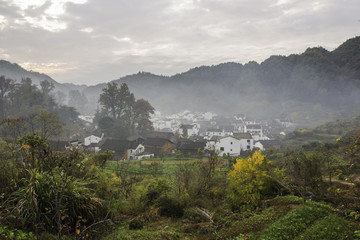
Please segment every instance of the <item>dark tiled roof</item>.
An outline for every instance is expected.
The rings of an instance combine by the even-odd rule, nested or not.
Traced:
[[[174,133],[170,132],[155,132],[148,134],[148,138],[161,138],[170,140],[174,137]]]
[[[211,141],[217,141],[223,137],[219,136],[212,136],[210,140]]]
[[[233,136],[238,139],[252,139],[252,137],[250,133],[234,133]]]
[[[203,142],[183,142],[185,143],[181,143],[180,146],[177,147],[178,150],[196,150],[200,148],[201,149],[203,149],[204,148],[206,144]]]
[[[133,149],[137,147],[136,143],[135,143],[131,141],[119,139],[105,139],[105,141],[99,146],[102,151],[105,150],[110,150],[114,151],[118,153],[122,153],[126,151],[128,149]]]
[[[170,128],[162,128],[164,129],[160,129],[160,132],[168,133],[172,133],[174,131]]]
[[[173,142],[168,139],[160,138],[148,138],[144,141],[143,145],[146,146],[163,146],[167,143],[169,143],[173,144]]]

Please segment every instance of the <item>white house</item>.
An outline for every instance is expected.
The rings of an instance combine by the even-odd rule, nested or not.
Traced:
[[[89,136],[85,138],[84,139],[84,146],[88,146],[92,144],[92,143],[96,144],[100,142],[103,138],[104,134],[103,136],[103,133],[101,137],[98,137],[94,135]]]
[[[248,150],[252,150],[254,147],[254,139],[253,139],[251,134],[249,133],[234,133],[234,137],[240,141],[241,150],[244,151]]]
[[[224,154],[228,154],[231,156],[239,156],[241,151],[241,147],[240,140],[232,136],[227,136],[220,138],[215,144],[215,152],[216,150],[219,154],[219,156],[222,156]]]
[[[255,140],[259,140],[263,139],[264,135],[263,137],[263,133],[262,126],[259,124],[250,124],[246,126],[246,132],[251,134]]]
[[[205,133],[206,137],[203,137],[208,140],[209,140],[214,136],[222,137],[226,136],[230,136],[233,135],[232,131],[223,129],[213,128],[208,128]]]

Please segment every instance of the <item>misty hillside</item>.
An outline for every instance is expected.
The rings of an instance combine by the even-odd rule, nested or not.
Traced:
[[[288,56],[272,56],[260,64],[254,62],[250,62],[244,65],[237,63],[225,63],[213,66],[203,66],[192,69],[186,72],[169,77],[160,76],[142,72],[115,80],[119,84],[124,82],[128,84],[130,89],[137,96],[148,100],[160,111],[175,112],[185,109],[197,111],[214,111],[220,113],[234,113],[243,112],[256,117],[285,116],[295,121],[322,121],[328,119],[336,119],[350,116],[359,112],[360,92],[360,36],[347,41],[331,52],[321,47],[309,48],[302,54],[295,54]],[[105,83],[85,89],[86,95],[99,94]]]
[[[114,81],[120,84],[125,82],[137,98],[143,98],[147,100],[159,111],[171,113],[187,109],[195,111],[213,111],[221,114],[244,113],[258,118],[277,117],[287,117],[294,121],[306,123],[313,122],[319,122],[331,119],[339,119],[358,114],[360,110],[359,101],[360,103],[360,36],[348,40],[333,51],[329,51],[321,47],[309,48],[302,54],[295,54],[288,56],[272,56],[261,63],[251,62],[246,64],[232,63],[223,63],[218,65],[197,67],[185,72],[170,77],[160,76],[149,73],[143,72],[123,77]],[[56,84],[56,90],[60,90],[66,93],[72,88],[82,91],[87,98],[89,107],[95,110],[99,94],[106,85],[105,83],[83,88],[78,86],[66,84]],[[32,72],[27,72],[15,64],[11,65],[1,60],[0,65],[0,74],[12,78],[18,79],[25,76],[31,77],[35,82],[48,76]],[[12,68],[18,68],[18,71],[8,70]],[[82,108],[77,110],[84,112]]]
[[[15,63],[11,63],[7,61],[3,60],[0,60],[0,76],[6,76],[6,78],[9,78],[17,81],[21,81],[21,79],[26,78],[30,78],[35,85],[39,86],[41,81],[47,80],[48,81],[53,83],[55,87],[55,91],[61,91],[65,93],[66,93],[71,90],[82,90],[87,87],[85,85],[81,85],[81,86],[70,83],[64,83],[66,84],[59,83],[49,76],[45,74],[40,73],[26,70],[17,64]]]

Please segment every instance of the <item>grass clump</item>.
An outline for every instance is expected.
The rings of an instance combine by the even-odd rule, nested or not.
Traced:
[[[157,231],[137,230],[133,230],[119,229],[113,233],[106,236],[106,237],[102,238],[102,240],[112,240],[116,239],[127,240],[140,240],[138,239],[145,240],[161,240],[165,239],[170,240],[174,240],[181,239],[181,235],[179,233],[171,231]]]

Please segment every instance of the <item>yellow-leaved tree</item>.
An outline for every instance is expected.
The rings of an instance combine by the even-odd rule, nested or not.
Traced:
[[[245,159],[241,158],[237,159],[233,166],[235,168],[229,172],[227,176],[230,183],[230,186],[228,194],[228,200],[231,207],[233,211],[255,208],[259,205],[264,196],[268,194],[272,190],[274,186],[272,178],[270,174],[270,163],[262,153],[259,149],[252,156]]]

